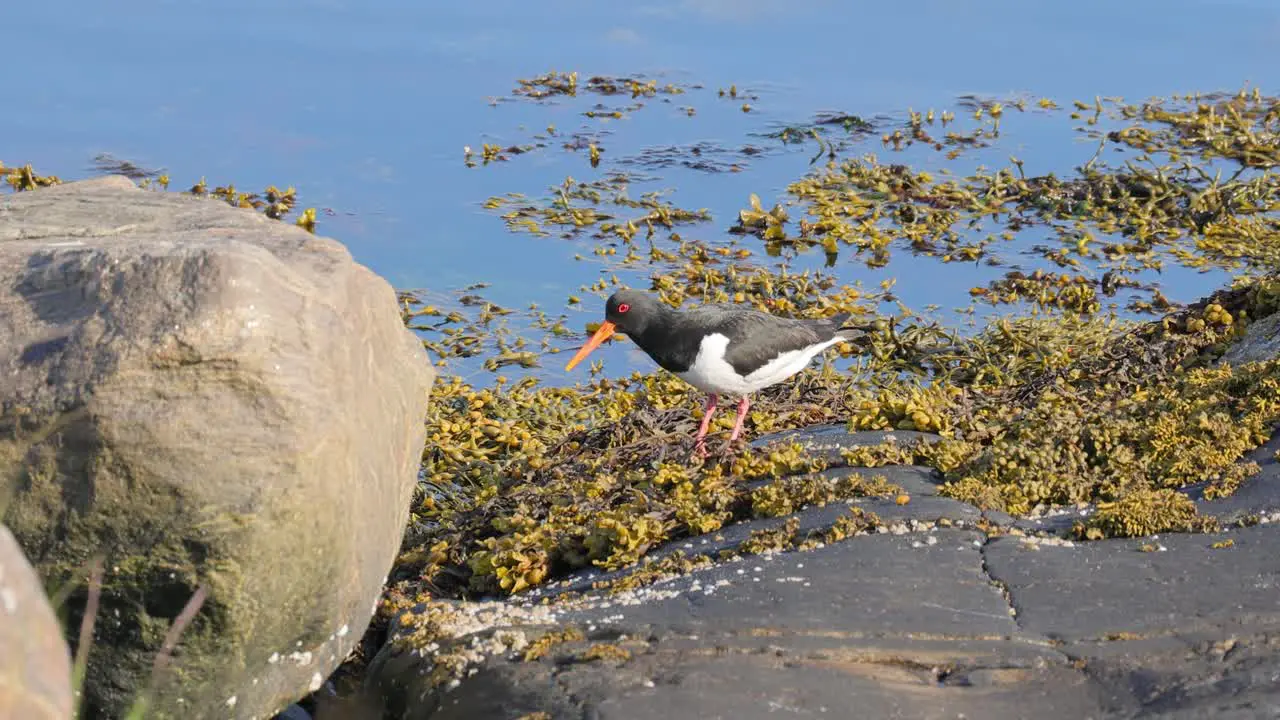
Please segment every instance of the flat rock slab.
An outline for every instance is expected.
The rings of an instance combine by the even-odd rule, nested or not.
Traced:
[[[1006,654],[993,654],[989,666],[979,660],[945,676],[935,669],[957,662],[956,652],[914,654],[898,648],[883,649],[871,643],[850,644],[824,652],[794,653],[783,647],[760,644],[753,648],[705,648],[698,651],[673,650],[651,642],[622,664],[575,660],[570,652],[552,661],[504,665],[483,671],[446,696],[430,715],[407,714],[400,717],[426,717],[451,720],[482,718],[513,720],[534,712],[546,712],[551,718],[592,718],[598,720],[671,720],[675,718],[745,719],[791,717],[870,718],[1025,718],[1055,717],[1085,718],[1098,706],[1085,677],[1062,664],[1010,661]]]
[[[1114,539],[1060,546],[1007,536],[991,540],[984,554],[991,576],[1008,589],[1021,629],[1058,641],[1071,642],[1116,636],[1140,636],[1222,628],[1240,622],[1264,628],[1280,627],[1280,525],[1264,525],[1215,534],[1171,534],[1152,539]],[[1215,543],[1231,540],[1231,547],[1213,548]],[[1144,545],[1156,548],[1149,552],[1142,551]]]
[[[391,699],[392,716],[407,718],[517,717],[540,710],[555,718],[771,718],[782,716],[945,718],[1191,718],[1280,716],[1280,588],[1280,525],[1269,524],[1217,534],[1157,537],[1161,550],[1141,553],[1138,539],[1080,543],[1010,536],[990,538],[975,530],[936,528],[901,534],[866,534],[820,548],[740,557],[634,590],[613,593],[576,586],[582,594],[543,606],[544,591],[503,602],[471,603],[469,612],[490,613],[485,627],[457,640],[459,646],[477,648],[508,632],[530,643],[551,629],[578,628],[584,638],[557,644],[539,659],[524,661],[520,652],[479,653],[458,679],[438,685],[428,680],[433,658],[384,649],[374,681]],[[1229,538],[1233,546],[1214,550],[1213,543]]]
[[[982,535],[975,531],[943,530],[903,535],[875,534],[805,552],[781,552],[744,557],[635,591],[639,604],[622,610],[625,625],[679,628],[684,634],[770,632],[803,634],[833,632],[872,636],[921,634],[925,636],[986,637],[1011,635],[1017,630],[1003,597],[983,573],[980,549]],[[563,614],[562,621],[599,624],[614,614],[608,611],[633,600],[624,593],[618,598],[600,598],[600,610]]]
[[[1116,717],[1205,718],[1228,717],[1280,717],[1280,560],[1280,525],[1268,524],[1211,535],[1180,534],[1135,540],[1110,540],[1064,545],[1006,536],[989,541],[984,551],[989,574],[1007,590],[1021,632],[1052,640],[1061,651],[1079,662],[1093,681],[1104,688]],[[1230,539],[1229,547],[1213,547]]]
[[[581,628],[587,639],[558,646],[544,658],[531,662],[495,654],[453,690],[434,689],[422,675],[430,659],[383,658],[375,683],[392,692],[394,715],[407,718],[518,717],[524,712],[545,711],[556,717],[636,718],[677,717],[775,717],[777,713],[844,715],[851,703],[874,710],[871,716],[954,717],[957,710],[973,717],[1015,717],[1022,709],[1095,708],[1082,677],[1051,644],[1019,633],[1006,600],[983,570],[983,534],[972,530],[936,529],[927,532],[867,535],[803,552],[782,552],[742,557],[633,591],[589,593],[554,610],[550,626]],[[602,644],[625,649],[629,656],[624,662],[586,659],[588,648]],[[510,626],[532,638],[536,628]],[[524,611],[538,607],[532,594]],[[990,714],[1003,706],[1009,714]]]
[[[10,499],[3,517],[34,565],[51,585],[64,582],[97,555],[106,556],[106,576],[85,690],[88,712],[120,718],[147,681],[166,631],[199,587],[207,592],[147,717],[266,717],[318,687],[361,637],[398,549],[421,462],[426,402],[434,374],[420,340],[405,328],[392,287],[353,259],[340,243],[214,199],[137,188],[125,178],[113,177],[0,196],[0,496]],[[70,627],[78,627],[84,591],[70,600]]]

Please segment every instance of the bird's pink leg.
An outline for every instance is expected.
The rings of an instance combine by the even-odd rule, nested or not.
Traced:
[[[744,395],[738,404],[736,420],[728,442],[732,443],[738,438],[741,432],[750,404],[749,398]]]
[[[717,395],[713,393],[708,395],[704,413],[695,441],[695,452],[700,456],[705,454],[705,436],[708,431],[713,414],[717,406]]]

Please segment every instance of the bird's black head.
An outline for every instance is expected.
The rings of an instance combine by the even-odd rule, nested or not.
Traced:
[[[616,332],[624,334],[641,346],[646,347],[641,340],[648,328],[659,327],[666,321],[669,311],[657,298],[636,290],[624,289],[616,292],[606,302],[606,319],[587,342],[566,365],[566,370],[571,370],[591,352],[609,338]]]
[[[606,320],[614,324],[619,332],[633,338],[642,333],[652,323],[660,320],[665,314],[666,308],[654,295],[631,289],[623,289],[616,292],[608,298],[606,305]]]

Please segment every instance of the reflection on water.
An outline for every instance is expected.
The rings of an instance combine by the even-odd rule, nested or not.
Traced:
[[[323,208],[320,231],[345,241],[356,257],[399,287],[447,290],[492,280],[486,298],[516,309],[536,303],[554,314],[600,275],[587,243],[509,233],[498,215],[481,207],[486,198],[514,191],[538,198],[569,176],[586,181],[620,169],[656,176],[650,185],[679,207],[709,210],[714,220],[681,230],[685,238],[722,243],[753,192],[769,207],[809,168],[813,145],[789,147],[760,134],[812,120],[821,110],[901,123],[909,110],[959,110],[958,96],[1051,98],[1060,103],[1119,95],[1131,101],[1173,93],[1275,86],[1274,42],[1280,35],[1280,6],[1261,2],[954,2],[852,4],[818,0],[669,0],[628,5],[571,1],[428,4],[401,0],[374,4],[332,0],[265,3],[232,0],[215,4],[129,0],[102,12],[95,3],[14,3],[2,10],[10,56],[33,60],[7,75],[2,160],[29,163],[67,179],[92,174],[102,153],[142,169],[165,168],[177,187],[234,182],[239,188],[297,185],[302,205]],[[998,145],[964,153],[947,167],[960,174],[1021,159],[1029,174],[1068,173],[1093,153],[1064,116],[1043,117],[1031,112],[1006,116]],[[662,82],[703,86],[684,95],[650,99],[643,110],[607,117],[630,98],[610,98],[597,118],[580,114],[602,98],[551,103],[497,102],[517,81],[554,69],[590,75],[643,73]],[[969,289],[1000,275],[995,269],[902,260],[877,270],[843,256],[832,269],[842,280],[872,286],[892,276],[898,296],[911,307],[963,305]],[[468,169],[463,147],[524,145],[551,124],[558,137],[541,150]],[[1160,278],[1170,297],[1187,300],[1219,280],[1172,267]],[[576,133],[597,146],[604,163],[593,169],[585,152],[565,152],[559,139]],[[595,296],[583,296],[566,323],[574,331],[600,312]],[[902,161],[942,167],[939,156],[908,150]],[[754,98],[721,98],[715,90],[732,85]],[[863,140],[866,152],[889,153],[873,134]],[[821,251],[796,262],[822,267]],[[617,348],[612,361],[636,358]]]

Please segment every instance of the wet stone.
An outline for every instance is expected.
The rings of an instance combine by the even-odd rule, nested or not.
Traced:
[[[1036,535],[1047,535],[1064,536],[1069,535],[1075,523],[1086,519],[1093,511],[1092,505],[1081,508],[1052,508],[1040,515],[1025,517],[1013,517],[1011,526],[1025,533]]]
[[[866,717],[1103,718],[1273,717],[1280,709],[1280,695],[1271,679],[1280,667],[1280,524],[1265,524],[1221,533],[1078,543],[1051,538],[987,537],[974,529],[938,528],[864,534],[814,549],[741,556],[619,593],[591,587],[591,581],[623,574],[588,573],[583,579],[487,604],[495,617],[508,607],[509,623],[494,622],[435,651],[491,645],[501,633],[519,633],[531,641],[550,630],[574,628],[582,635],[557,643],[538,659],[503,650],[475,658],[454,683],[431,684],[432,653],[382,665],[378,678],[399,718],[518,717],[542,711],[554,718],[776,717],[780,713],[839,717],[854,703]],[[736,525],[704,540],[709,547],[730,547],[754,529],[783,523],[781,518]],[[877,512],[946,500],[922,495],[903,507],[887,500],[858,500]],[[836,506],[798,512],[803,527],[819,525]],[[701,538],[684,544],[686,553],[708,551]],[[1213,548],[1228,537],[1232,546]]]
[[[1114,635],[1177,633],[1230,626],[1280,628],[1280,525],[1270,524],[1213,534],[1173,534],[1141,539],[1117,539],[1056,545],[1006,536],[991,540],[983,553],[991,576],[1006,588],[1018,613],[1020,628],[1059,641],[1070,642]],[[1214,544],[1225,539],[1233,540],[1231,547],[1213,548]]]
[[[937,530],[929,533],[868,535],[807,551],[790,551],[743,557],[626,593],[590,592],[556,617],[559,626],[581,628],[585,639],[560,645],[542,659],[528,663],[515,654],[491,656],[453,690],[425,688],[421,672],[402,666],[394,678],[381,678],[385,687],[401,687],[400,696],[426,698],[396,706],[412,718],[512,717],[539,710],[560,717],[641,718],[658,717],[768,716],[781,710],[841,712],[853,691],[870,706],[914,716],[930,707],[965,707],[976,716],[1004,704],[1014,714],[1023,684],[1034,683],[1039,689],[1022,699],[1033,707],[1090,707],[1083,680],[1049,644],[1020,636],[1003,597],[982,570],[982,534],[966,530]],[[583,654],[602,643],[626,650],[625,660],[590,659]]]
[[[993,525],[1003,528],[1014,526],[1017,520],[1008,513],[997,510],[982,510],[981,515],[982,519]]]
[[[1256,361],[1263,361],[1280,356],[1280,314],[1271,314],[1250,325],[1246,331],[1245,336],[1233,344],[1224,354],[1219,362],[1235,366]]]

